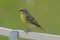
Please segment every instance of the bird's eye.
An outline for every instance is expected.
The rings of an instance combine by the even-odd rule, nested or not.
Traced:
[[[19,10],[22,11],[24,10]]]
[[[24,10],[18,10],[18,12],[22,11]]]

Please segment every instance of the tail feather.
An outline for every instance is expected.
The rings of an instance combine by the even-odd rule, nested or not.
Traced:
[[[44,28],[39,25],[35,25],[41,29],[41,30],[46,31]]]
[[[42,28],[37,22],[37,21],[33,22],[30,22],[33,24],[41,29],[41,30],[45,31],[46,30]]]

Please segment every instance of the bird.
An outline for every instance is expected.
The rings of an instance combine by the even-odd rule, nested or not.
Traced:
[[[35,26],[45,31],[46,30],[41,27],[41,26],[33,16],[29,13],[27,9],[20,9],[19,12],[20,17],[24,24],[28,26],[29,27],[26,31],[26,33],[31,32],[34,27]]]

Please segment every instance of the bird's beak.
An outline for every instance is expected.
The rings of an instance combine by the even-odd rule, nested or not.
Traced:
[[[17,11],[20,12],[20,10]]]

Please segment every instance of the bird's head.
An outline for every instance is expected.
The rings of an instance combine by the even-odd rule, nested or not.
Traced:
[[[19,12],[28,13],[28,10],[26,9],[23,9],[19,10]]]

